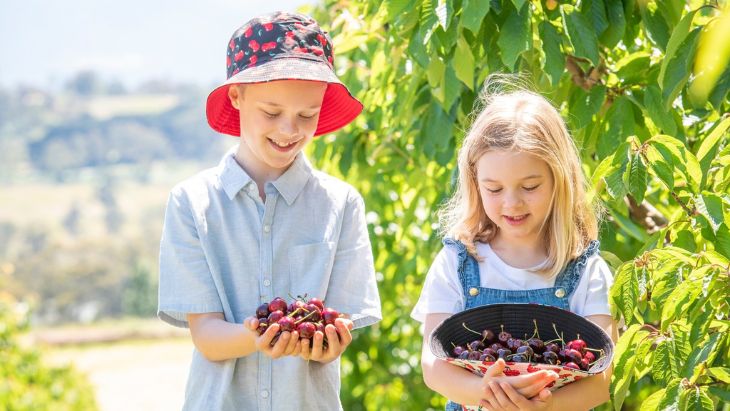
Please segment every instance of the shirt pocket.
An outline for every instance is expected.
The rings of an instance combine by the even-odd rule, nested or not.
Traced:
[[[290,277],[290,293],[292,296],[305,295],[309,298],[316,297],[321,299],[325,299],[334,259],[335,249],[335,242],[324,242],[318,243],[295,246],[289,249],[288,253]]]

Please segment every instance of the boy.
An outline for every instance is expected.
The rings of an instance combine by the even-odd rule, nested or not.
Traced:
[[[206,110],[209,124],[214,130],[241,138],[239,146],[225,155],[220,164],[177,185],[170,193],[161,243],[160,267],[159,318],[176,326],[189,327],[195,347],[186,392],[184,410],[329,410],[342,408],[339,399],[339,358],[352,339],[350,330],[375,323],[382,317],[362,199],[352,186],[313,169],[301,151],[313,137],[339,129],[354,119],[363,108],[334,74],[331,41],[311,17],[281,12],[253,19],[235,32],[227,47],[227,81],[209,95]],[[348,315],[325,328],[329,344],[323,347],[323,333],[318,330],[312,341],[300,340],[297,332],[285,332],[271,345],[279,325],[273,325],[260,337],[256,331],[258,323],[252,316],[259,305],[278,297],[306,295],[326,300],[326,305]]]

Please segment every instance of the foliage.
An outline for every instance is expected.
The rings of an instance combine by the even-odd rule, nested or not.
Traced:
[[[727,60],[713,61],[712,76],[702,74],[707,67],[695,63],[695,55],[707,45],[714,27],[724,30],[727,20],[718,19],[720,6],[680,1],[593,0],[574,5],[553,0],[533,2],[521,0],[405,0],[365,1],[326,0],[313,14],[334,34],[337,65],[344,81],[367,107],[356,123],[335,137],[325,136],[314,143],[311,154],[320,168],[350,180],[365,196],[385,318],[375,327],[359,334],[343,360],[343,399],[346,410],[401,409],[404,403],[440,409],[445,401],[423,385],[419,365],[421,338],[417,324],[409,318],[431,261],[440,247],[436,211],[453,189],[455,151],[466,129],[482,83],[490,72],[523,72],[562,112],[580,149],[585,172],[590,176],[595,198],[603,201],[607,212],[600,236],[604,256],[617,270],[611,297],[616,316],[628,325],[618,343],[612,389],[614,409],[711,409],[721,401],[728,401],[729,350],[728,313],[730,250],[730,146],[727,139],[730,75]],[[702,79],[701,91],[691,91],[697,78]]]
[[[0,298],[0,409],[9,411],[38,410],[84,411],[97,409],[92,388],[86,379],[71,368],[66,367],[60,368],[45,366],[38,352],[21,346],[18,342],[18,334],[27,329],[27,319],[24,312],[18,309],[20,305],[6,293],[1,293]]]

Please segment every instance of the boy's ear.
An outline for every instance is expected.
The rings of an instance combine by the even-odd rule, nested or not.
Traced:
[[[240,87],[236,84],[234,84],[228,87],[228,96],[232,105],[235,109],[239,109],[239,100],[241,92]]]

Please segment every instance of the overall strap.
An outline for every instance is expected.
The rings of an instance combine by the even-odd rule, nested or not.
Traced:
[[[582,275],[585,270],[588,258],[595,254],[599,251],[599,241],[593,239],[589,244],[583,252],[583,253],[568,263],[568,264],[562,272],[558,274],[555,283],[555,288],[564,288],[566,297],[571,296],[580,281]]]
[[[478,263],[473,256],[469,255],[465,245],[460,241],[449,238],[445,238],[442,243],[447,247],[454,248],[457,252],[458,257],[457,270],[459,278],[465,297],[468,296],[468,290],[471,288],[480,286],[480,280]]]

